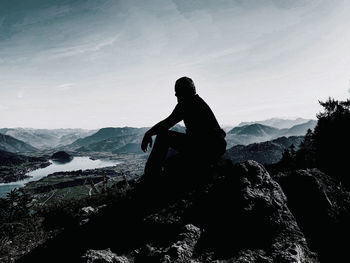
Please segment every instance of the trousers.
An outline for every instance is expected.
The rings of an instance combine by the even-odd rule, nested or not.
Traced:
[[[145,175],[157,175],[160,173],[164,163],[169,153],[169,149],[175,150],[177,152],[184,155],[188,158],[191,158],[205,162],[213,162],[226,152],[226,145],[227,145],[223,135],[217,134],[187,134],[169,130],[157,134],[153,147],[146,164],[145,169]]]

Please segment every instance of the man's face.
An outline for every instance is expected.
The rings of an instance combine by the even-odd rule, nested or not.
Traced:
[[[175,95],[177,98],[177,102],[179,103],[183,101],[184,99],[184,95],[180,93],[175,91]]]
[[[190,87],[176,87],[175,90],[175,96],[177,97],[177,101],[179,102],[183,102],[192,98],[195,94],[192,93],[192,90],[190,90]]]

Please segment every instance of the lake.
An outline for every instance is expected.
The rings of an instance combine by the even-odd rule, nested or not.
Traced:
[[[26,174],[32,177],[20,181],[8,183],[0,183],[0,197],[5,197],[7,193],[16,188],[22,187],[29,182],[38,180],[46,176],[55,172],[70,171],[92,169],[101,168],[115,165],[120,163],[120,161],[104,160],[102,159],[92,160],[88,157],[74,157],[71,161],[66,163],[62,163],[50,160],[51,165],[47,166],[48,167],[37,169]]]

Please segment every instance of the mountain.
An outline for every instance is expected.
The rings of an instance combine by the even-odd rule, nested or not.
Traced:
[[[95,130],[75,129],[43,129],[21,128],[4,128],[0,129],[0,133],[12,136],[12,137],[30,144],[39,149],[53,148],[70,144],[77,140],[77,139],[85,137],[90,135],[95,132]]]
[[[110,137],[106,139],[97,141],[97,142],[86,143],[86,141],[85,141],[83,146],[76,148],[76,151],[87,152],[93,151],[98,152],[111,152],[116,150],[130,143],[139,144],[140,146],[142,138],[140,134],[125,134],[127,135],[122,135]]]
[[[278,134],[280,130],[276,128],[260,124],[249,124],[251,125],[239,126],[234,128],[227,132],[226,138],[227,144],[227,148],[229,148],[235,145],[247,145],[253,143],[267,141],[274,137]]]
[[[140,143],[127,143],[127,144],[111,152],[114,154],[126,154],[130,153],[137,154],[141,154],[144,152],[141,150]]]
[[[82,152],[88,152],[92,151],[101,152],[124,153],[130,153],[134,154],[139,153],[143,153],[140,148],[140,145],[144,134],[149,128],[145,127],[141,128],[127,127],[107,127],[99,130],[95,133],[91,135],[81,139],[77,140],[69,146],[72,149]],[[170,130],[181,132],[185,133],[185,128],[180,125],[176,125]]]
[[[66,147],[66,149],[74,150],[82,152],[90,152],[92,151],[99,152],[130,153],[142,152],[137,150],[136,144],[138,144],[140,149],[141,141],[145,132],[146,132],[148,128],[144,128],[122,127],[124,128],[107,127],[99,130],[95,133],[91,135],[81,139],[79,139],[74,142]],[[117,150],[120,149],[120,151]]]
[[[137,128],[129,127],[117,128],[111,127],[107,127],[99,130],[93,134],[84,138],[80,139],[77,140],[70,145],[70,146],[75,147],[80,147],[104,141],[109,142],[105,140],[111,139],[111,141],[116,141],[110,138],[117,137],[118,137],[122,138],[126,136],[139,136],[146,131],[146,128]]]
[[[12,137],[13,136],[5,135],[0,133],[0,150],[16,153],[21,152],[33,152],[37,151],[37,149],[29,144],[26,143],[22,141]]]
[[[184,126],[177,124],[174,126],[173,126],[170,130],[183,133],[186,133],[186,128]]]
[[[261,121],[247,122],[242,122],[237,126],[244,126],[254,124],[260,124],[269,126],[274,127],[280,129],[290,128],[293,126],[305,123],[311,120],[309,119],[299,118],[292,120],[294,119],[286,119],[276,118],[272,118],[270,119],[265,120]]]
[[[256,136],[256,137],[271,136],[277,134],[279,131],[279,129],[272,127],[260,124],[253,124],[249,125],[246,125],[238,127],[236,127],[232,129],[228,132],[230,134],[241,135]]]
[[[234,146],[226,151],[225,157],[233,161],[234,163],[249,160],[253,160],[265,164],[271,164],[280,161],[282,154],[285,149],[289,147],[293,144],[297,149],[300,144],[303,140],[304,136],[292,136],[290,137],[282,137],[269,141],[259,143],[255,143],[247,145],[238,145]]]
[[[294,126],[288,129],[286,129],[280,130],[279,135],[288,136],[298,136],[305,135],[307,130],[309,129],[313,130],[316,126],[317,122],[316,120],[311,120],[307,122],[297,125]]]
[[[228,132],[226,138],[228,144],[227,148],[237,145],[248,145],[254,143],[258,143],[272,140],[283,136],[287,137],[294,136],[304,136],[308,129],[314,129],[317,123],[318,122],[314,120],[310,120],[305,123],[295,125],[289,128],[280,129],[265,125],[256,123],[242,126],[235,127]]]

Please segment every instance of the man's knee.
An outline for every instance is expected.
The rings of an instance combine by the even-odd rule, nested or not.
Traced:
[[[163,141],[161,142],[165,141],[168,141],[169,139],[169,131],[163,131],[159,133],[158,133],[156,137],[156,141]]]

